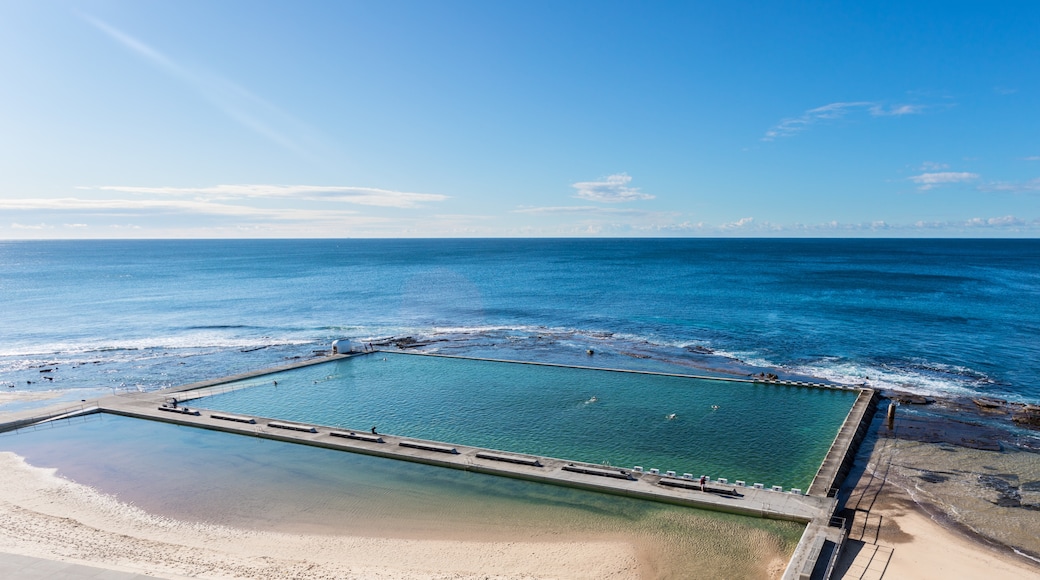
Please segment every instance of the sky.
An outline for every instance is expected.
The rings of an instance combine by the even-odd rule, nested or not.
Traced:
[[[414,237],[1039,237],[1040,217],[1040,2],[968,2],[686,2],[395,1],[0,0],[0,239]]]

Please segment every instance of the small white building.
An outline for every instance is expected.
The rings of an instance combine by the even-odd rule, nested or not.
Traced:
[[[348,353],[353,352],[354,348],[353,342],[347,339],[337,339],[332,342],[332,354],[344,354]]]

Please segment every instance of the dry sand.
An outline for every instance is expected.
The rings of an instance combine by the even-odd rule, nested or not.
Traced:
[[[634,547],[623,543],[595,541],[527,542],[474,542],[375,538],[259,532],[158,518],[87,487],[56,476],[54,470],[33,467],[13,453],[0,453],[0,551],[170,578],[370,578],[374,579],[517,578],[638,578],[638,565]]]
[[[894,461],[907,458],[900,447],[914,448],[918,443],[881,437],[872,451],[866,469],[856,484],[847,505],[854,513],[845,553],[837,565],[835,578],[864,580],[889,579],[933,579],[1040,580],[1040,566],[997,543],[972,532],[964,526],[949,522],[949,518],[933,506],[914,500],[922,496],[908,481]],[[1040,513],[1033,512],[1036,522],[1040,524]]]

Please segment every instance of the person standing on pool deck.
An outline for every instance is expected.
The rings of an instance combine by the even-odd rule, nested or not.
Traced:
[[[700,486],[700,490],[703,492],[705,490],[706,476],[702,475],[699,480]]]
[[[373,426],[371,429],[371,433],[374,435],[377,434],[376,427],[377,426]]]

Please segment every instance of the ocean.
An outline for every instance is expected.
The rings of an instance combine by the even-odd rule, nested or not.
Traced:
[[[327,351],[333,340],[346,338],[365,343],[413,337],[427,352],[742,377],[763,372],[935,396],[984,396],[1040,403],[1040,240],[704,239],[532,239],[320,240],[0,241],[0,390],[35,391],[71,401],[113,392],[157,389],[281,364]]]

